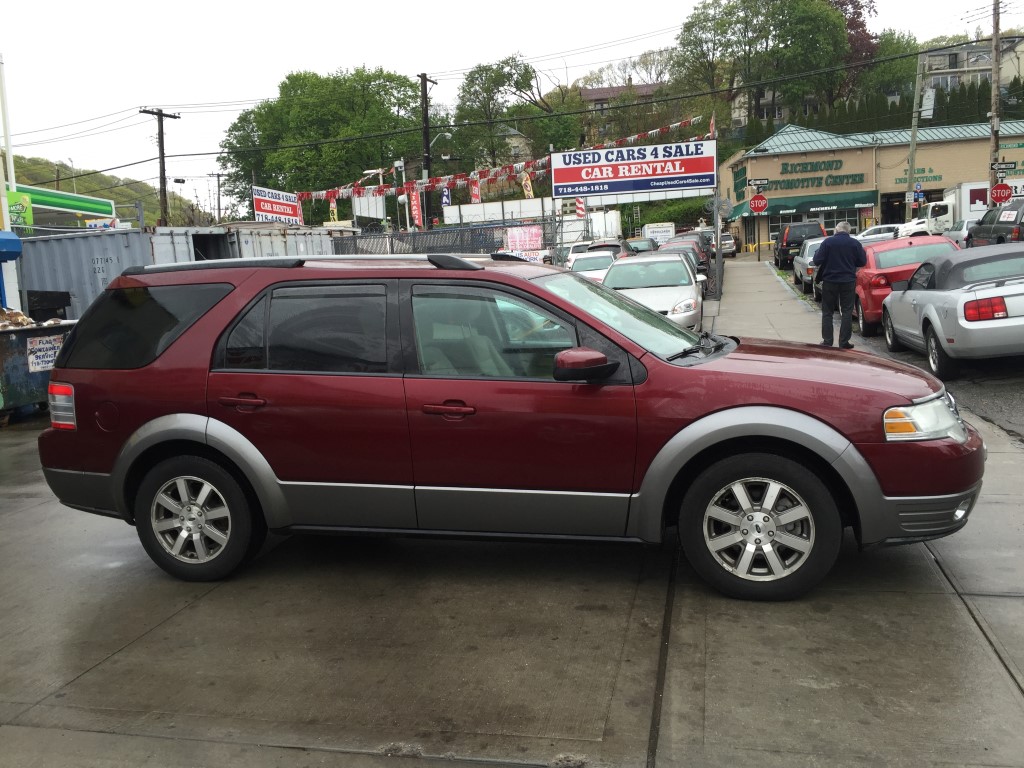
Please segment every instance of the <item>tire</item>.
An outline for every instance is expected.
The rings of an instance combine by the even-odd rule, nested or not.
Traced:
[[[784,456],[767,453],[753,453],[727,457],[710,466],[697,477],[683,499],[679,525],[680,542],[691,565],[706,582],[729,597],[752,600],[789,600],[799,597],[820,583],[836,562],[842,538],[842,526],[838,510],[825,484],[805,465]],[[775,498],[770,509],[762,509],[759,504],[770,491]]]
[[[955,360],[949,357],[943,348],[933,328],[929,327],[925,332],[926,356],[928,367],[931,373],[940,379],[945,380],[955,378],[958,372],[958,366]]]
[[[905,348],[903,344],[897,337],[888,311],[883,310],[883,317],[882,321],[886,346],[890,352],[897,352],[901,351]]]
[[[973,243],[972,238],[968,236],[968,237],[965,238],[964,243],[964,248],[969,248],[973,247]]]
[[[858,319],[858,327],[860,335],[865,338],[878,336],[878,324],[865,322],[861,302],[858,296],[855,300],[855,307],[854,309]]]
[[[134,508],[137,533],[144,548],[157,565],[172,576],[187,581],[211,581],[225,578],[258,551],[266,534],[266,526],[262,519],[254,523],[252,508],[244,491],[231,474],[214,462],[201,457],[186,455],[165,460],[151,469],[140,485]]]

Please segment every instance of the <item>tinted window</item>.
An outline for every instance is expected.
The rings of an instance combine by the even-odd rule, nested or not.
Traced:
[[[571,268],[572,271],[586,271],[604,269],[610,266],[615,259],[610,253],[609,255],[591,256],[580,256],[575,259]]]
[[[903,248],[892,249],[875,253],[876,268],[882,269],[918,263],[932,256],[947,254],[956,249],[951,243],[934,243],[917,246],[911,246]]]
[[[266,339],[265,331],[266,325],[266,312],[270,301],[265,297],[249,310],[229,335],[226,347],[225,367],[233,369],[263,369],[267,367]]]
[[[963,267],[963,280],[966,284],[977,282],[1024,276],[1024,254]]]
[[[934,288],[934,265],[930,264],[923,264],[914,274],[909,282],[908,289],[913,290],[925,290]]]
[[[386,302],[384,286],[365,285],[361,286],[326,286],[281,288],[274,291],[270,300],[267,367],[272,370],[344,373],[387,373],[386,338]]]
[[[228,283],[191,285],[122,288],[104,291],[94,302],[75,326],[58,355],[55,367],[95,369],[136,369],[151,363],[197,320],[233,289]]]

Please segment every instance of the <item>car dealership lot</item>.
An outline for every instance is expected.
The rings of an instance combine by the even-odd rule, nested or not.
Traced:
[[[340,538],[275,540],[232,580],[208,585],[175,581],[151,564],[129,526],[60,507],[42,480],[34,442],[44,422],[25,419],[0,434],[0,765],[394,765],[388,754],[420,755],[427,761],[544,765],[665,766],[1024,765],[1024,523],[1019,472],[1024,450],[1004,432],[968,414],[985,435],[990,453],[982,498],[965,530],[938,542],[858,553],[848,537],[836,567],[819,588],[798,602],[770,604],[730,601],[705,588],[673,548],[583,544]],[[730,264],[716,332],[751,334],[814,341],[818,315],[767,267],[740,258]]]

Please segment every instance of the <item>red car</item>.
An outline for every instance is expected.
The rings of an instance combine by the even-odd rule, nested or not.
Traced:
[[[761,600],[794,598],[820,582],[835,563],[846,527],[865,545],[919,541],[952,533],[964,527],[981,489],[985,450],[979,434],[962,420],[940,380],[917,368],[867,355],[798,344],[697,334],[619,293],[569,271],[528,262],[440,254],[389,259],[228,259],[130,269],[111,282],[80,319],[59,352],[49,385],[51,426],[37,440],[45,481],[64,505],[132,524],[151,560],[173,576],[193,581],[223,579],[255,555],[268,531],[518,538],[567,537],[622,543],[659,543],[671,530],[698,574],[727,595]]]
[[[924,259],[960,249],[954,242],[942,236],[919,236],[887,240],[864,245],[867,262],[857,273],[854,315],[858,320],[861,335],[866,337],[875,336],[881,326],[882,314],[882,302],[889,293],[893,282],[908,279]]]

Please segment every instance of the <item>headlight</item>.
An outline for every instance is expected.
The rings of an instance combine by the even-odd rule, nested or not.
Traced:
[[[679,314],[683,314],[695,311],[697,305],[695,299],[687,299],[675,305],[669,312],[670,315]]]
[[[962,443],[967,441],[967,432],[950,395],[944,392],[937,397],[908,406],[890,408],[885,411],[883,418],[883,426],[887,441],[917,441],[950,438]]]

